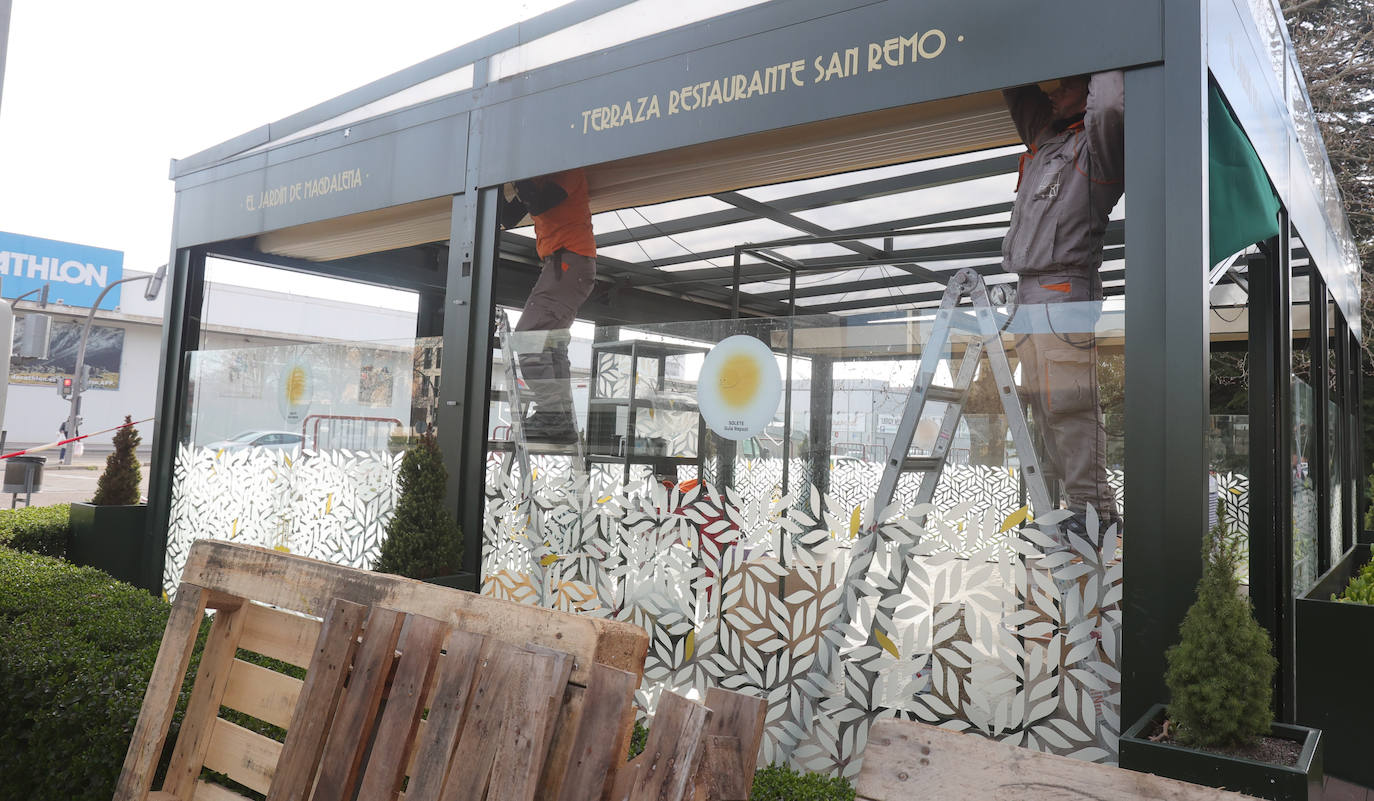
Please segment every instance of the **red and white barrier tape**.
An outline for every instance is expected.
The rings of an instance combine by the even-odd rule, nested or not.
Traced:
[[[4,454],[0,454],[0,459],[6,459],[17,456],[30,454],[49,450],[92,437],[118,430],[122,428],[151,421],[155,418],[150,417],[145,419],[119,425],[89,434],[77,436],[22,450]]]

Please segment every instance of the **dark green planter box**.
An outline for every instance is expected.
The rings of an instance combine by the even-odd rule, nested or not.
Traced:
[[[97,568],[122,581],[135,585],[156,595],[161,595],[161,588],[145,586],[141,581],[141,559],[147,535],[147,505],[96,506],[88,503],[71,503],[70,508],[70,540],[68,546],[68,560],[75,564]]]
[[[1297,722],[1323,730],[1327,773],[1366,787],[1374,786],[1374,728],[1371,724],[1371,714],[1374,710],[1374,612],[1374,606],[1331,601],[1331,595],[1342,593],[1352,576],[1371,559],[1371,545],[1361,543],[1345,554],[1295,605]]]
[[[1271,736],[1302,743],[1302,750],[1296,766],[1281,766],[1201,751],[1147,740],[1148,733],[1165,718],[1165,705],[1156,705],[1119,739],[1119,759],[1121,767],[1212,787],[1221,788],[1275,801],[1321,801],[1324,781],[1322,731],[1314,729],[1278,723],[1272,724]]]
[[[460,573],[426,579],[426,582],[437,585],[470,592],[478,592],[478,582],[476,574],[467,572]]]

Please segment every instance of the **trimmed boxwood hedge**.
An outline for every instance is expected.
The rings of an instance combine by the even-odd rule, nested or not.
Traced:
[[[0,545],[20,551],[62,558],[66,554],[69,531],[69,504],[42,507],[28,507],[9,510],[0,510]]]
[[[0,709],[0,799],[109,799],[120,771],[169,613],[169,605],[96,569],[73,566],[58,560],[0,547]],[[184,689],[181,705],[183,710],[190,692]]]

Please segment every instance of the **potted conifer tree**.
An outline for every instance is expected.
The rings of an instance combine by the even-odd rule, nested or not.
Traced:
[[[426,432],[403,456],[398,479],[400,494],[395,512],[389,523],[378,560],[373,567],[375,571],[400,575],[463,590],[477,591],[476,575],[461,572],[462,544],[461,532],[453,516],[444,504],[447,470],[443,467],[441,452],[433,436]]]
[[[1168,650],[1166,680],[1172,698],[1168,706],[1156,705],[1120,738],[1120,766],[1269,799],[1321,799],[1323,778],[1321,731],[1273,722],[1272,687],[1276,665],[1268,632],[1254,620],[1249,599],[1240,593],[1237,569],[1240,557],[1239,539],[1228,534],[1224,523],[1217,524],[1204,539],[1202,576],[1197,587],[1197,597],[1180,628],[1180,642]]]
[[[70,539],[67,558],[74,563],[98,568],[123,581],[141,586],[140,575],[141,558],[147,537],[146,505],[141,503],[141,470],[136,451],[142,440],[130,416],[126,416],[124,425],[113,437],[113,450],[108,457],[95,494],[89,503],[72,503],[70,510]],[[142,587],[156,594],[160,588]]]

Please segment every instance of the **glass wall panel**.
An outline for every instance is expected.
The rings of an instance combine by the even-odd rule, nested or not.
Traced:
[[[1315,437],[1321,434],[1315,430],[1315,406],[1313,389],[1309,383],[1295,374],[1291,379],[1293,417],[1292,421],[1293,453],[1291,469],[1292,491],[1293,562],[1292,589],[1295,595],[1304,592],[1314,584],[1318,574],[1318,533],[1317,493],[1313,473],[1315,454]]]
[[[426,419],[424,409],[412,407],[426,350],[412,340],[399,342],[310,344],[191,352],[187,354],[188,408],[175,462],[164,586],[176,587],[191,543],[198,538],[222,539],[267,547],[367,569],[375,559],[396,501],[396,474],[412,428],[412,416],[418,413],[416,428]]]
[[[542,388],[529,373],[514,382],[527,407],[513,427],[510,372],[495,368],[482,567],[484,593],[506,599],[634,622],[651,632],[651,644],[638,701],[650,711],[663,689],[699,695],[714,685],[763,695],[771,706],[761,760],[854,775],[871,721],[894,714],[1091,760],[1114,761],[1120,724],[1121,540],[1122,445],[1115,426],[1123,411],[1124,300],[959,310],[946,316],[931,308],[857,317],[827,315],[679,323],[570,332],[570,382]],[[526,333],[509,336],[498,357],[521,366],[547,348],[549,336]],[[541,400],[551,409],[572,409],[576,443],[536,421]],[[535,429],[541,442],[518,446],[521,427]],[[1091,495],[1098,506],[1073,517],[1071,506]]]

